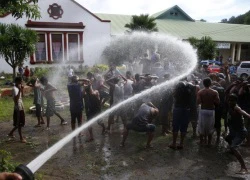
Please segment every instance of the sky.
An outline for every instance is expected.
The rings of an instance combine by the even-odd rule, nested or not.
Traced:
[[[196,20],[204,19],[208,22],[219,22],[223,19],[228,19],[233,16],[237,16],[245,13],[250,10],[250,0],[121,0],[75,0],[91,12],[94,13],[119,14],[134,15],[147,14],[151,15],[158,12],[171,7],[177,5],[192,18]]]

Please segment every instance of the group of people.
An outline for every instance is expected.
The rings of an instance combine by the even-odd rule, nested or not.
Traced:
[[[199,145],[208,147],[212,145],[213,134],[216,130],[216,141],[218,144],[221,139],[221,120],[224,119],[224,125],[225,129],[224,136],[225,141],[229,143],[230,149],[241,164],[241,168],[240,173],[244,174],[248,172],[247,168],[241,155],[237,148],[246,140],[246,145],[250,145],[250,136],[247,130],[250,129],[250,93],[249,89],[250,79],[246,80],[230,75],[226,66],[223,73],[211,74],[203,74],[198,70],[188,77],[183,78],[172,87],[166,88],[161,94],[156,96],[152,95],[150,98],[137,100],[131,107],[123,106],[110,113],[107,124],[103,119],[99,119],[98,123],[102,129],[101,134],[111,133],[111,127],[117,119],[121,119],[124,126],[123,137],[120,146],[124,147],[130,130],[147,133],[147,139],[146,148],[151,148],[156,126],[153,120],[158,119],[162,126],[162,135],[167,135],[172,133],[172,142],[168,147],[174,150],[183,149],[185,138],[189,124],[191,123],[193,131],[193,137],[196,137],[198,132],[200,138]],[[69,80],[67,86],[70,102],[71,126],[72,130],[75,130],[77,122],[78,127],[82,125],[83,121],[83,111],[85,110],[87,121],[100,114],[107,102],[111,108],[121,102],[145,90],[170,79],[171,74],[165,74],[164,77],[159,77],[145,73],[143,75],[137,74],[133,75],[133,72],[129,71],[124,75],[112,64],[109,69],[104,75],[88,72],[86,78],[80,79],[72,73],[68,76]],[[45,113],[46,118],[47,130],[50,128],[50,118],[55,114],[60,118],[62,126],[68,123],[55,111],[55,98],[54,93],[57,89],[49,83],[47,77],[43,77],[29,82],[28,84],[34,88],[34,104],[36,105],[37,127],[41,127],[41,124],[45,124],[42,111],[43,103],[43,96],[47,101],[47,105]],[[15,103],[14,112],[14,127],[8,135],[12,137],[15,130],[18,129],[21,142],[26,142],[22,135],[21,129],[25,124],[25,118],[22,100],[23,91],[22,78],[18,77],[15,80],[15,86],[13,89],[13,98]],[[88,137],[87,142],[94,141],[92,125],[88,129]],[[177,143],[179,131],[180,133],[180,143]]]
[[[23,67],[23,65],[20,65],[18,68],[18,72],[21,78],[26,82],[28,82],[29,79],[33,74],[32,68],[31,70],[28,66]]]

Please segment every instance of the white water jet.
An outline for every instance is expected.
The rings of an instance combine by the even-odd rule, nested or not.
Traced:
[[[172,79],[142,92],[118,104],[95,117],[78,128],[59,141],[51,147],[41,154],[26,166],[34,173],[55,154],[65,145],[69,142],[82,131],[84,130],[98,120],[108,115],[113,111],[135,101],[140,98],[147,96],[151,96],[167,89],[174,85],[179,80],[188,75],[195,69],[197,61],[197,56],[193,48],[189,44],[176,39],[177,38],[160,35],[138,34],[133,35],[121,37],[114,40],[118,42],[117,46],[123,47],[120,43],[129,44],[129,40],[130,41],[137,39],[141,41],[137,45],[144,43],[148,43],[145,41],[155,41],[156,45],[158,43],[158,48],[162,49],[166,48],[165,56],[169,55],[169,60],[174,66],[176,68]],[[135,44],[130,44],[133,47]],[[135,51],[136,47],[132,49]],[[118,51],[119,54],[123,52]],[[122,41],[128,41],[128,42],[122,42]]]

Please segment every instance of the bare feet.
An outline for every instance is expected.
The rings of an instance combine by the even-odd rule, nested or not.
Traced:
[[[150,144],[151,145],[146,145],[145,148],[148,149],[152,148],[154,147]]]
[[[40,127],[42,126],[39,124],[38,124],[34,126],[35,128]]]
[[[237,174],[244,175],[249,173],[247,169],[243,168],[241,168],[241,170],[235,174]]]
[[[179,146],[178,144],[176,148],[180,150],[182,150],[184,148],[183,145],[180,144]]]
[[[67,125],[67,122],[66,121],[62,121],[61,124],[62,125]]]
[[[160,135],[164,136],[168,136],[169,135],[165,132],[164,132]]]
[[[26,138],[25,140],[24,138],[19,141],[22,143],[27,143]]]
[[[12,138],[12,139],[16,137],[12,134],[8,134],[7,137]]]
[[[177,146],[172,144],[171,143],[168,147],[174,150],[178,149],[177,148]]]

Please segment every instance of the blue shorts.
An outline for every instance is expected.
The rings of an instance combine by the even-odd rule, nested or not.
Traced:
[[[244,129],[240,131],[238,131],[230,130],[230,131],[229,135],[225,137],[225,139],[229,144],[231,148],[235,148],[241,145],[247,136],[247,131],[248,130]]]
[[[187,131],[188,126],[189,122],[189,120],[190,110],[186,108],[174,108],[173,113],[173,132],[176,132],[180,131],[182,133],[186,133]]]

